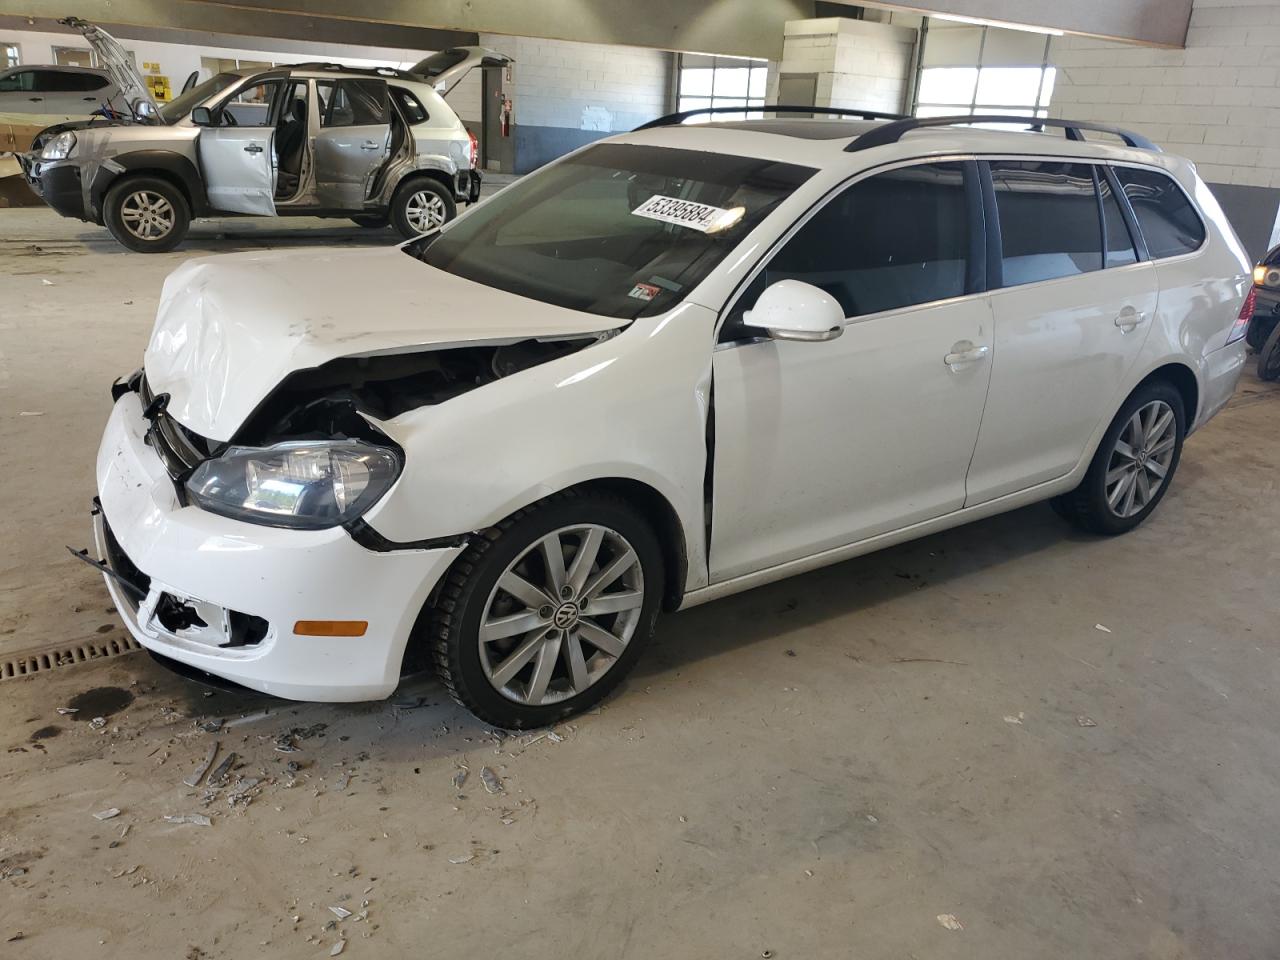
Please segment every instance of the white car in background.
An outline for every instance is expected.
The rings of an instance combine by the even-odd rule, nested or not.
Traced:
[[[0,113],[23,113],[49,116],[86,117],[102,109],[123,110],[128,108],[119,97],[120,89],[105,70],[61,65],[26,65],[0,70]]]
[[[589,146],[523,179],[436,232],[393,250],[241,254],[189,261],[168,277],[142,370],[119,384],[97,462],[97,545],[109,588],[128,628],[143,646],[172,662],[282,697],[342,701],[389,696],[408,658],[432,660],[453,696],[489,723],[519,728],[546,724],[598,702],[635,665],[661,609],[676,610],[1043,499],[1085,530],[1121,534],[1146,519],[1169,490],[1186,437],[1227,403],[1244,362],[1250,265],[1220,208],[1191,165],[1128,133],[1123,146],[1083,140],[1085,124],[1051,121],[1069,136],[958,127],[971,118],[740,121],[688,127],[674,118]]]

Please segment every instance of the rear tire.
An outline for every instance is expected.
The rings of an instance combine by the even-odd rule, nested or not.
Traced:
[[[1158,380],[1143,385],[1130,396],[1105,433],[1083,480],[1076,489],[1051,501],[1054,510],[1078,528],[1094,534],[1113,535],[1127,532],[1140,524],[1152,513],[1169,488],[1180,458],[1185,432],[1185,412],[1181,395],[1169,382]]]
[[[663,591],[663,556],[657,537],[644,517],[622,498],[606,493],[566,491],[518,512],[476,537],[450,568],[430,614],[428,639],[438,674],[456,701],[486,722],[505,728],[524,729],[548,725],[594,706],[622,681],[636,662],[653,631]],[[564,569],[554,569],[550,557],[559,557]]]
[[[1259,352],[1257,368],[1257,374],[1260,379],[1266,381],[1275,381],[1280,380],[1280,323],[1278,323],[1272,331]]]
[[[117,181],[106,193],[103,206],[104,222],[112,236],[127,249],[143,253],[163,253],[173,249],[186,237],[190,222],[190,209],[181,191],[167,180],[143,175],[127,177]]]
[[[1269,315],[1256,315],[1250,320],[1246,330],[1246,342],[1249,348],[1256,352],[1260,352],[1272,332],[1279,324],[1276,316],[1268,314]]]
[[[450,190],[433,178],[417,177],[397,187],[390,206],[390,221],[405,239],[411,239],[432,231],[453,219],[457,213],[456,203]]]

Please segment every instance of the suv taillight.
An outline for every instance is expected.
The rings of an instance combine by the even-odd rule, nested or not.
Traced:
[[[1257,288],[1251,285],[1234,324],[1225,343],[1229,344],[1235,342],[1244,337],[1249,323],[1252,318],[1256,308]]]
[[[478,160],[479,147],[478,140],[474,132],[468,130],[469,142],[469,156],[470,168],[474,170],[477,166]]]

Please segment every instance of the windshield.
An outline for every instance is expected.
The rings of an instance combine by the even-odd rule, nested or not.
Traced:
[[[597,145],[513,184],[448,227],[406,245],[405,250],[430,265],[481,284],[567,308],[623,319],[664,312],[680,302],[773,208],[815,172],[809,167],[699,151],[611,143]]]
[[[165,123],[172,124],[182,119],[195,107],[214,95],[226,89],[242,78],[237,73],[220,73],[192,88],[160,108],[160,114]]]

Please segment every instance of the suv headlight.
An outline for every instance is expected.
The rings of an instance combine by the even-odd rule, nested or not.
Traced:
[[[48,160],[57,160],[66,159],[75,147],[77,140],[73,131],[65,131],[56,135],[45,144],[41,151],[41,159]]]
[[[329,528],[354,520],[375,504],[394,483],[402,468],[398,452],[358,440],[286,442],[265,448],[235,447],[197,467],[185,484],[193,501],[210,512],[258,524],[305,529]]]

